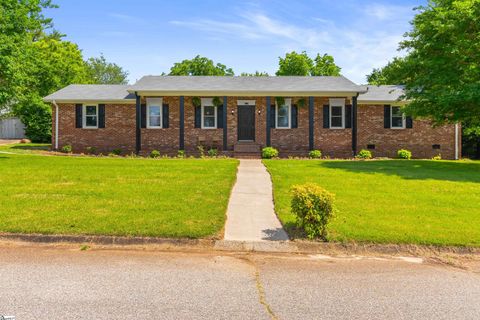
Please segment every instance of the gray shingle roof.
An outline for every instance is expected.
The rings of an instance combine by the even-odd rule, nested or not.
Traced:
[[[66,101],[64,102],[85,101],[128,101],[132,99],[135,100],[135,96],[126,90],[131,86],[127,85],[77,85],[70,85],[45,97],[44,101],[50,102],[54,100],[58,102]]]
[[[404,86],[400,85],[382,85],[380,86],[372,85],[367,86],[368,90],[367,92],[359,95],[358,99],[358,103],[364,103],[368,102],[372,103],[377,102],[381,103],[384,102],[392,102],[399,101],[400,97],[404,94]]]
[[[366,90],[366,87],[357,85],[343,76],[333,77],[334,76],[314,77],[284,76],[280,77],[231,77],[227,76],[223,77],[215,76],[144,76],[128,89],[131,92],[137,91],[142,92],[179,92],[183,91],[188,92],[216,92],[220,95],[227,92],[234,93],[254,93],[281,92],[287,94],[290,92],[322,92],[326,93],[347,92],[361,92]]]

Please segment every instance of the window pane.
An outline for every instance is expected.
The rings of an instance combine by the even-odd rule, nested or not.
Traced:
[[[279,106],[278,109],[278,116],[281,117],[287,117],[288,115],[288,106],[284,105],[283,106]]]
[[[401,117],[392,117],[392,127],[403,127],[403,118]]]
[[[160,127],[160,116],[150,116],[149,119],[149,126],[152,127]]]
[[[86,106],[86,115],[96,115],[96,106]]]
[[[152,116],[160,116],[160,107],[158,106],[149,106],[149,115]]]
[[[86,126],[89,127],[96,127],[97,125],[97,117],[95,116],[86,116]]]
[[[289,116],[284,116],[280,117],[279,115],[277,122],[277,126],[280,127],[287,127],[289,126],[288,117]]]
[[[215,127],[215,118],[211,116],[208,116],[204,117],[204,127]]]
[[[392,114],[392,116],[402,116],[402,112],[400,107],[393,107],[391,108]]]
[[[342,117],[332,117],[331,120],[331,126],[334,127],[342,127]]]
[[[342,107],[340,106],[332,106],[331,108],[332,116],[342,116]]]
[[[213,106],[205,106],[204,109],[204,116],[214,116],[215,112],[215,107]]]

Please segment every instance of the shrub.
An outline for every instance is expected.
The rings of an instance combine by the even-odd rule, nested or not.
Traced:
[[[90,154],[96,154],[97,149],[95,148],[97,147],[87,147],[86,150],[87,153]]]
[[[441,160],[442,158],[441,154],[439,154],[433,157],[432,156],[432,160]]]
[[[29,93],[29,90],[24,90],[27,94],[21,98],[19,102],[15,104],[13,108],[14,114],[20,118],[25,127],[25,135],[33,142],[51,142],[52,117],[51,106],[41,100],[43,99],[35,93]]]
[[[186,154],[185,155],[185,150],[178,150],[177,155],[178,158],[185,158]]]
[[[204,147],[202,145],[198,145],[200,146],[197,146],[197,149],[199,153],[200,157],[202,157],[202,159],[205,155]]]
[[[68,145],[64,145],[61,149],[61,152],[66,153],[72,153],[73,149],[71,145],[67,144]]]
[[[156,158],[160,157],[160,152],[157,150],[153,150],[151,151],[149,156],[152,158]]]
[[[313,150],[309,152],[309,157],[313,159],[317,159],[321,158],[322,154],[320,150]]]
[[[112,154],[116,156],[118,156],[122,154],[122,149],[116,148],[118,149],[113,149],[111,153]]]
[[[397,151],[397,157],[401,159],[411,159],[412,155],[411,151],[405,149],[401,149]]]
[[[209,149],[207,153],[209,157],[216,157],[218,154],[218,152],[216,148],[213,148]]]
[[[266,147],[262,149],[262,158],[267,159],[275,158],[278,157],[279,153],[278,150],[272,147]]]
[[[327,237],[327,225],[335,213],[334,200],[334,195],[318,185],[311,183],[293,186],[291,190],[292,193],[291,210],[294,215],[295,213],[297,226],[303,229],[306,235],[309,239],[320,238],[326,241]]]
[[[363,149],[359,151],[356,157],[356,158],[361,159],[372,159],[372,152],[368,150],[364,149]]]

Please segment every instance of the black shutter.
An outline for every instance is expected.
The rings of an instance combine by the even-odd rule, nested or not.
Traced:
[[[147,119],[147,115],[146,104],[141,104],[141,128],[146,128]]]
[[[99,109],[98,112],[99,116],[98,123],[98,128],[105,128],[105,104],[100,104],[98,105]]]
[[[390,105],[384,105],[384,128],[390,128],[391,126],[391,110]]]
[[[83,105],[81,104],[76,104],[75,107],[75,124],[76,128],[82,128],[83,126],[82,115],[83,109]]]
[[[276,109],[275,105],[271,105],[270,108],[271,108],[270,117],[270,127],[272,128],[276,128]]]
[[[201,108],[200,106],[196,106],[195,109],[195,117],[194,121],[195,125],[195,128],[201,128]]]
[[[408,116],[406,118],[406,128],[413,128],[413,121],[412,117]]]
[[[291,128],[298,128],[298,109],[297,105],[292,105],[291,110]]]
[[[223,128],[223,112],[224,108],[223,105],[219,105],[221,106],[217,106],[217,128]]]
[[[329,105],[323,105],[323,128],[330,128],[330,123],[329,119],[330,115]]]
[[[345,108],[345,128],[352,128],[352,105],[346,105]]]
[[[163,104],[162,107],[162,128],[169,128],[169,105],[167,104]]]

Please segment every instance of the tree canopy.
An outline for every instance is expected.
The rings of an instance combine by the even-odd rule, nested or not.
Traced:
[[[406,66],[406,60],[409,57],[396,57],[385,66],[381,68],[376,68],[367,76],[367,80],[369,84],[376,85],[404,84],[406,83],[407,79],[407,75],[404,69]]]
[[[341,68],[336,65],[333,57],[327,54],[322,55],[318,54],[314,59],[310,58],[306,52],[298,53],[294,51],[286,54],[284,58],[279,57],[279,68],[276,73],[277,76],[336,76],[340,75]]]
[[[106,58],[102,55],[97,58],[89,58],[86,62],[86,70],[88,78],[95,84],[128,84],[127,76],[128,78],[128,72],[123,70],[120,66],[114,63],[110,63],[106,61]]]
[[[253,73],[242,72],[240,75],[241,76],[253,76],[257,77],[262,76],[268,76],[270,75],[266,72],[262,72],[256,71]]]
[[[228,68],[224,65],[220,63],[215,64],[213,60],[198,55],[190,60],[187,59],[180,62],[176,63],[171,67],[169,75],[184,76],[233,76],[234,74],[232,68]]]

